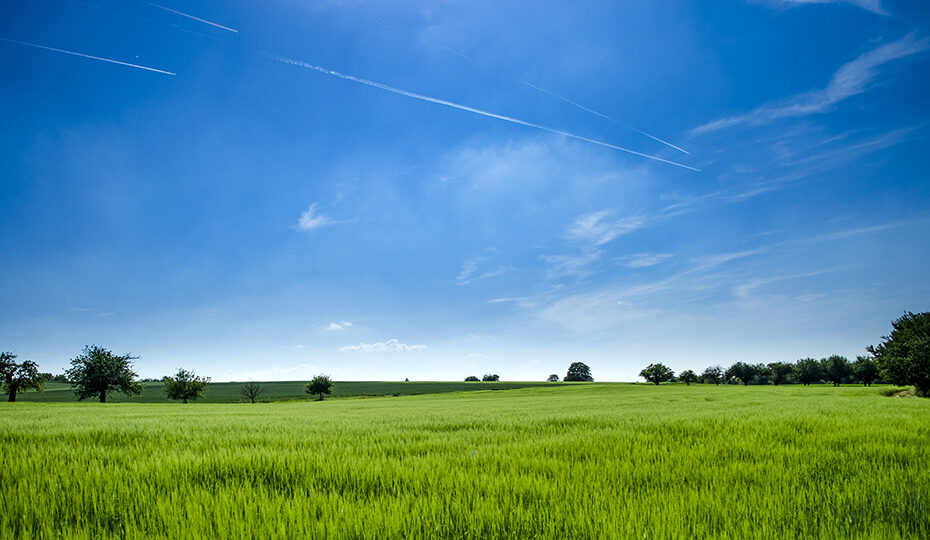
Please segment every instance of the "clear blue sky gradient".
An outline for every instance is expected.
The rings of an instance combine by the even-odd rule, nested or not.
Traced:
[[[0,3],[0,349],[37,361],[43,371],[60,372],[86,343],[137,354],[139,375],[158,378],[182,366],[219,380],[304,379],[322,371],[342,380],[453,380],[494,371],[506,380],[540,380],[584,360],[598,380],[635,380],[643,365],[662,361],[674,369],[864,353],[903,311],[930,310],[930,3],[891,0],[529,3],[521,2],[159,1],[159,6],[136,0],[14,0]],[[694,167],[698,173],[574,138],[446,106],[275,60],[277,56]],[[172,75],[31,46],[26,43],[162,70]],[[691,152],[686,154],[626,127],[632,126]]]

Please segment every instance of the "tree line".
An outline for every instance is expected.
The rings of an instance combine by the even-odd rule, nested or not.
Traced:
[[[861,383],[867,386],[876,383],[882,382],[879,369],[874,358],[870,356],[859,356],[853,363],[841,355],[833,355],[820,359],[808,358],[800,359],[795,362],[775,362],[767,364],[760,363],[754,364],[738,361],[726,368],[719,365],[708,366],[700,375],[689,369],[677,374],[662,363],[651,364],[642,370],[639,375],[649,382],[656,384],[671,382],[714,384],[770,385],[798,384],[807,385],[828,382],[836,386],[842,384]]]

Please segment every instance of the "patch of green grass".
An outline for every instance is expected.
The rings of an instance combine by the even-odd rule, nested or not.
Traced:
[[[535,386],[555,386],[567,383],[522,382],[405,382],[335,381],[332,387],[332,397],[393,396],[485,390],[507,390]],[[266,391],[257,399],[261,402],[312,399],[305,391],[307,381],[276,381],[260,383]],[[223,382],[221,383],[209,383],[204,396],[197,402],[206,403],[236,403],[249,401],[240,394],[245,382]],[[46,402],[77,402],[70,385],[59,383],[47,383],[44,392],[38,393],[33,391],[18,394],[17,401]],[[111,394],[108,398],[108,402],[163,403],[172,402],[165,396],[163,382],[144,383],[144,389],[141,395],[129,397],[118,393]]]
[[[865,387],[770,387],[584,384],[370,399],[255,404],[0,403],[0,536],[30,538],[186,537],[407,538],[930,538],[930,399],[893,400]]]

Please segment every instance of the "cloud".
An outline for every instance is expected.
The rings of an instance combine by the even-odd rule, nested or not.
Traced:
[[[881,0],[770,0],[768,3],[791,6],[814,4],[839,3],[848,3],[877,14],[886,16],[890,14],[883,9]]]
[[[608,209],[596,212],[581,215],[570,225],[566,234],[568,238],[587,241],[599,246],[607,243],[619,236],[632,232],[643,227],[647,224],[647,219],[641,216],[631,216],[613,220],[606,219],[611,213]]]
[[[501,275],[513,269],[513,267],[505,265],[501,265],[496,268],[480,272],[479,271],[483,263],[487,261],[487,257],[478,257],[464,261],[461,269],[456,278],[456,284],[460,286],[468,285],[474,281],[481,280]]]
[[[899,40],[880,46],[865,53],[844,65],[834,74],[829,83],[824,89],[805,92],[774,103],[764,105],[745,114],[716,120],[693,129],[691,133],[697,135],[741,125],[762,125],[780,119],[823,113],[839,102],[868,90],[872,81],[878,74],[878,68],[891,61],[926,51],[930,45],[930,38],[916,39],[913,34],[909,34]]]
[[[339,351],[348,352],[414,352],[426,350],[427,346],[423,344],[409,345],[400,342],[396,339],[391,339],[385,342],[370,343],[361,343],[357,345],[353,345],[341,347]]]
[[[340,322],[331,322],[326,328],[327,331],[339,331],[344,330],[353,326],[352,322],[348,321],[342,321]]]
[[[328,225],[338,223],[337,221],[334,221],[328,217],[317,213],[317,203],[313,202],[309,207],[300,217],[296,226],[297,230],[304,232]]]
[[[539,259],[551,265],[548,273],[551,278],[569,277],[573,277],[581,279],[596,273],[597,270],[595,266],[600,259],[602,254],[602,250],[587,250],[579,254],[573,255],[542,255]]]
[[[621,261],[624,266],[631,269],[645,268],[657,265],[672,257],[674,255],[668,254],[642,253],[618,258],[617,260]]]

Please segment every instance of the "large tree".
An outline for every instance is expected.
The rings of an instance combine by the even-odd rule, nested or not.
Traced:
[[[698,382],[699,378],[697,376],[693,371],[689,369],[690,370],[685,370],[680,373],[678,379],[682,382],[686,383],[686,385],[690,385],[693,382]]]
[[[72,367],[66,371],[68,379],[74,389],[76,397],[80,400],[98,396],[100,403],[105,403],[108,395],[113,392],[121,392],[129,396],[140,394],[143,388],[141,384],[134,379],[138,376],[132,369],[132,360],[139,358],[129,354],[117,355],[102,347],[91,345],[84,348],[82,354],[70,360]]]
[[[174,376],[167,376],[163,378],[165,395],[170,399],[175,400],[182,400],[185,404],[189,402],[200,398],[204,394],[211,377],[199,377],[191,370],[186,370],[180,367]]]
[[[581,362],[573,362],[569,367],[566,375],[563,380],[566,382],[593,382],[594,380],[589,366]]]
[[[331,394],[331,387],[333,383],[329,376],[321,374],[314,377],[306,386],[306,393],[313,395],[318,395],[318,400],[321,401],[324,399],[324,394]]]
[[[811,358],[805,358],[797,361],[794,366],[793,377],[799,382],[806,386],[820,381],[824,376],[821,364],[818,360]]]
[[[792,364],[785,362],[774,362],[767,365],[769,372],[771,375],[771,380],[774,385],[778,385],[788,383],[794,369]]]
[[[723,379],[723,371],[722,367],[718,365],[707,367],[701,376],[702,381],[706,384],[711,383],[719,385]]]
[[[827,358],[821,360],[821,364],[825,377],[832,382],[834,386],[838,386],[853,373],[852,367],[847,358],[834,354]]]
[[[735,378],[742,382],[744,385],[748,385],[759,372],[758,366],[739,361],[730,366],[725,373],[725,377],[727,380]]]
[[[639,376],[644,378],[647,381],[659,385],[660,383],[669,381],[674,378],[674,371],[663,364],[659,363],[654,363],[649,365],[640,372]]]
[[[919,395],[930,398],[930,312],[914,313],[906,312],[903,316],[892,322],[892,333],[888,336],[883,336],[880,345],[867,347],[868,351],[872,354],[883,379],[895,385],[913,385]]]
[[[857,356],[857,360],[853,364],[853,369],[856,379],[864,384],[864,386],[870,386],[872,382],[878,379],[879,373],[878,368],[874,360],[871,356]]]
[[[37,364],[29,360],[17,363],[15,354],[3,351],[0,355],[0,387],[4,393],[8,393],[8,402],[15,402],[18,392],[30,389],[41,391],[46,378],[38,372]]]

